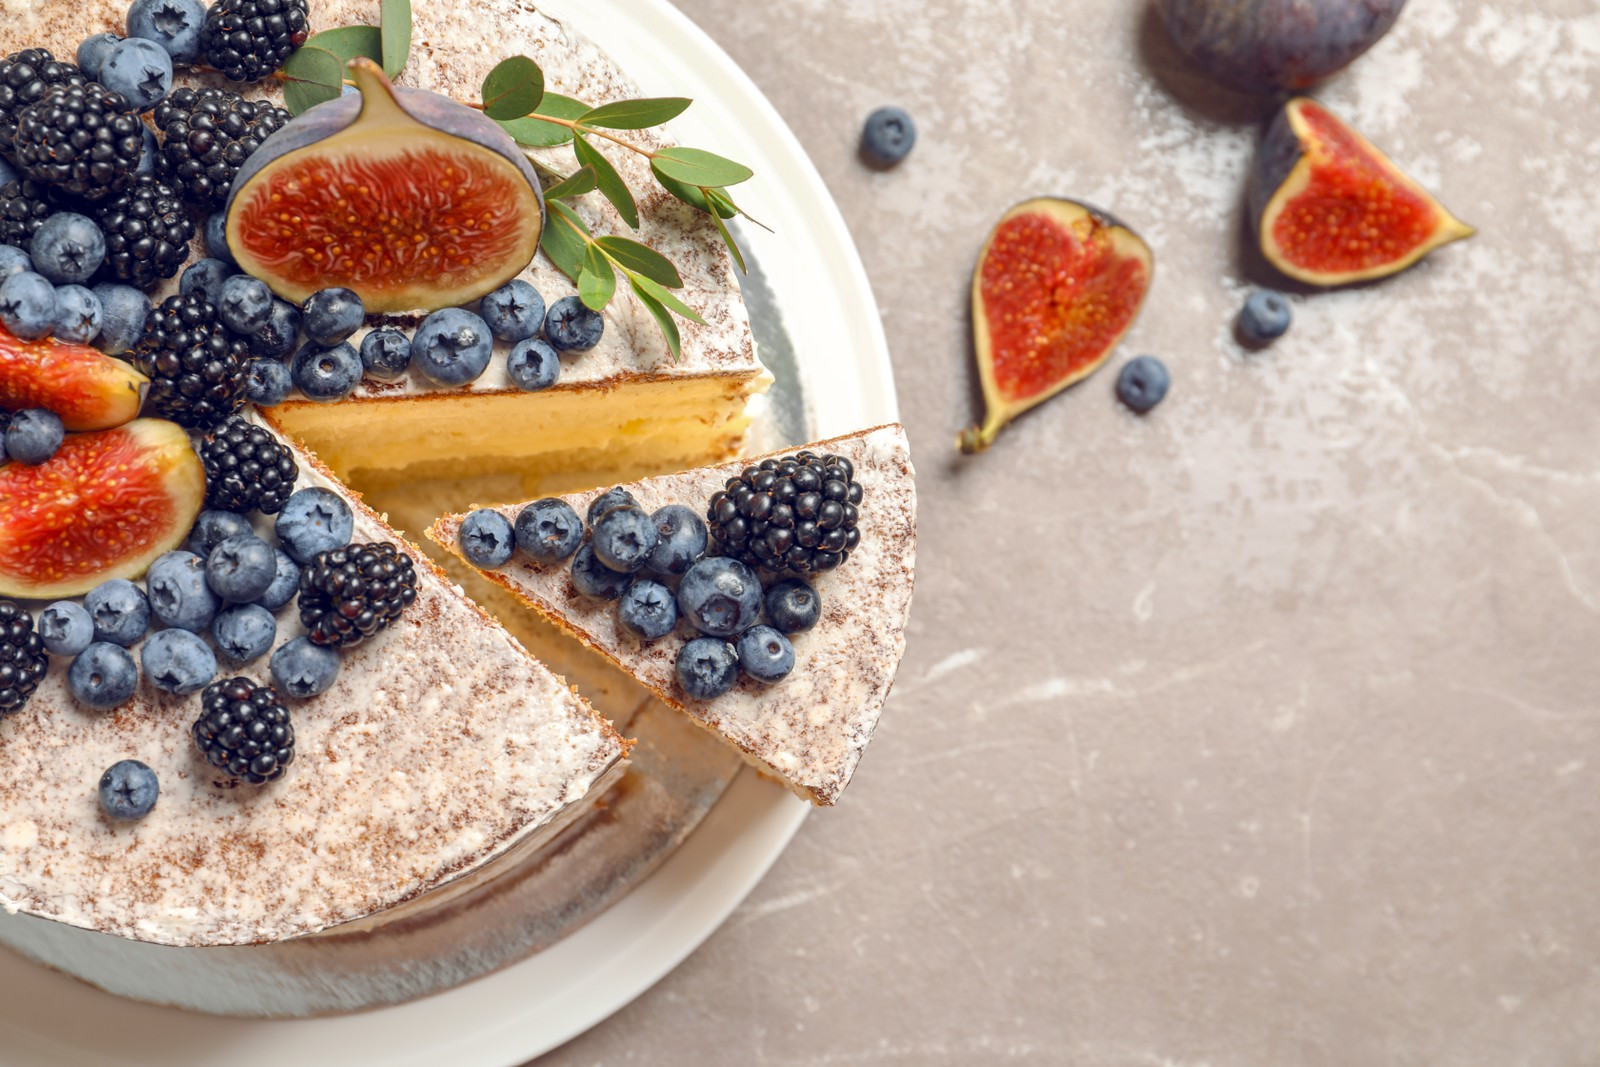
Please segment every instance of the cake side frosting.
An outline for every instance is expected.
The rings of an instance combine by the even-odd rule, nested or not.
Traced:
[[[820,805],[833,804],[849,781],[876,726],[902,654],[913,585],[916,546],[914,474],[903,428],[887,426],[804,446],[849,457],[865,493],[860,511],[861,544],[845,565],[816,579],[823,614],[814,629],[793,636],[797,667],[786,680],[768,687],[744,677],[729,693],[710,701],[687,698],[676,681],[675,660],[688,626],[681,622],[679,633],[649,644],[642,643],[618,626],[614,603],[583,597],[572,584],[569,563],[541,565],[520,554],[504,567],[483,572],[590,646],[617,661],[666,702],[686,712],[802,796]],[[647,512],[674,502],[702,512],[711,495],[757,457],[627,484],[627,488]],[[455,552],[462,514],[440,518],[428,536]],[[564,496],[582,516],[594,492]],[[513,521],[522,503],[495,508]]]

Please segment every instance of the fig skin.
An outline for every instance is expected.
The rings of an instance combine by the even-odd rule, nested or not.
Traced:
[[[1253,94],[1303,90],[1347,66],[1386,34],[1400,14],[1406,0],[1159,0],[1160,10],[1175,45],[1220,84]]]

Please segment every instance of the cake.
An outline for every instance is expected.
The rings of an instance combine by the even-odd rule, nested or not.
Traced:
[[[823,614],[814,628],[792,637],[797,664],[790,677],[769,687],[746,677],[731,691],[708,701],[689,698],[675,679],[674,660],[681,637],[692,632],[686,621],[672,638],[644,644],[620,627],[612,602],[583,596],[574,585],[567,563],[539,563],[520,553],[504,566],[483,572],[534,610],[625,669],[660,698],[738,750],[755,767],[818,806],[832,805],[850,780],[875,729],[903,650],[913,584],[916,545],[913,470],[903,428],[884,426],[804,446],[812,452],[838,454],[850,460],[864,492],[860,512],[861,542],[845,564],[814,579]],[[701,510],[727,480],[764,458],[759,456],[623,484],[646,512],[674,503]],[[437,543],[458,553],[462,514],[442,517],[428,533]],[[563,496],[579,515],[584,514],[596,493]],[[528,502],[493,508],[512,521]]]

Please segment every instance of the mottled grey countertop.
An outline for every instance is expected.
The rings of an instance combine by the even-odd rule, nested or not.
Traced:
[[[880,302],[920,474],[922,551],[909,650],[876,741],[839,809],[815,814],[764,882],[707,945],[637,1002],[540,1065],[1082,1064],[1097,1067],[1589,1064],[1600,1051],[1600,534],[1600,16],[1593,0],[1413,0],[1393,34],[1321,95],[1482,232],[1386,284],[1295,298],[1295,329],[1270,352],[1248,356],[1231,341],[1229,320],[1258,264],[1239,250],[1241,190],[1263,106],[1209,90],[1177,60],[1140,0],[679,0],[769,94],[819,166],[853,230]],[[1019,422],[982,458],[959,460],[950,441],[975,414],[965,301],[972,260],[990,221],[1012,202],[1039,193],[1073,194],[1112,209],[1144,234],[1158,254],[1155,290],[1125,349],[1097,376]],[[920,123],[917,150],[897,171],[871,174],[853,156],[861,118],[884,102],[904,104]],[[1111,398],[1115,367],[1137,350],[1161,354],[1176,378],[1168,401],[1141,420]]]

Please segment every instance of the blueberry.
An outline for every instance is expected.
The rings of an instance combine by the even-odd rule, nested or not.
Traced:
[[[371,331],[363,337],[360,347],[360,357],[365,372],[373,377],[385,380],[394,380],[403,376],[410,367],[412,355],[412,341],[403,331],[392,327],[381,327]]]
[[[680,684],[687,695],[694,699],[709,700],[722,695],[732,689],[739,676],[739,659],[734,644],[722,639],[711,637],[699,637],[686,642],[679,652],[676,662],[676,671]]]
[[[113,46],[123,39],[117,35],[107,32],[90,35],[76,49],[76,62],[86,76],[97,80],[105,60]]]
[[[108,710],[128,700],[136,691],[138,680],[138,670],[131,655],[120,645],[97,641],[89,646],[75,658],[68,670],[68,685],[74,696],[79,702],[98,710]]]
[[[151,309],[149,298],[141,291],[129,285],[113,283],[102,283],[95,286],[92,291],[100,302],[102,312],[101,329],[95,343],[101,351],[111,355],[120,355],[134,349],[142,338]]]
[[[584,305],[578,296],[569,296],[556,301],[548,310],[543,325],[545,337],[558,351],[579,351],[591,349],[599,343],[603,334],[604,320],[601,314],[590,309]]]
[[[637,506],[623,506],[607,511],[593,526],[591,542],[598,560],[605,566],[613,570],[626,573],[636,572],[645,566],[658,543],[659,536],[649,514]]]
[[[201,51],[201,29],[206,17],[206,10],[200,0],[134,0],[127,15],[127,29],[130,36],[150,40],[165,49],[174,63],[190,64],[199,59]]]
[[[282,549],[274,549],[275,557],[275,576],[272,583],[256,602],[270,611],[276,611],[286,605],[297,594],[300,572],[298,565]]]
[[[317,401],[328,402],[340,400],[348,396],[360,382],[363,366],[358,353],[347,341],[331,347],[324,347],[312,342],[301,347],[290,362],[290,371],[293,382],[307,398]]]
[[[632,580],[631,575],[615,571],[604,566],[597,558],[591,543],[584,543],[576,552],[572,560],[571,575],[574,586],[581,595],[597,599],[610,600],[618,599],[626,590]]]
[[[102,264],[106,251],[104,234],[95,222],[84,215],[63,211],[50,216],[33,235],[29,250],[36,271],[55,284],[86,282]]]
[[[149,174],[154,175],[156,154],[160,149],[154,133],[149,126],[141,126],[141,154],[135,169],[135,174]]]
[[[783,633],[792,634],[809,630],[819,621],[821,604],[820,597],[812,586],[802,580],[792,578],[778,581],[766,590],[764,598],[767,615],[773,626]]]
[[[127,579],[111,579],[94,588],[85,596],[84,607],[90,616],[93,628],[93,641],[107,642],[124,647],[131,647],[143,638],[150,626],[151,608],[145,592]]]
[[[103,311],[99,300],[92,291],[80,285],[70,284],[57,287],[57,317],[53,333],[58,340],[79,344],[87,344],[97,337],[102,327]]]
[[[82,653],[95,639],[95,627],[88,611],[81,605],[73,601],[57,601],[47,606],[40,614],[37,621],[37,630],[47,651],[54,655],[71,657]]]
[[[180,294],[191,295],[197,291],[202,292],[207,300],[214,305],[219,302],[223,283],[237,271],[222,260],[211,258],[204,258],[196,261],[185,270],[180,277]]]
[[[300,310],[286,301],[275,299],[265,325],[254,332],[248,339],[249,350],[254,357],[279,360],[290,354],[295,348],[298,342],[301,320]]]
[[[560,354],[546,341],[535,337],[517,342],[507,356],[507,373],[518,389],[528,392],[544,390],[554,385],[559,378],[561,370]]]
[[[910,115],[902,108],[890,106],[877,109],[869,115],[863,127],[860,147],[863,158],[874,166],[889,167],[898,163],[907,156],[915,144],[916,130]]]
[[[246,603],[257,600],[271,585],[277,573],[276,557],[272,547],[254,534],[231,537],[217,545],[206,560],[206,581],[211,590],[226,603]]]
[[[326,347],[339,344],[352,336],[363,323],[365,311],[361,298],[348,288],[334,287],[314,292],[304,303],[302,325],[307,336],[319,345]]]
[[[517,547],[532,560],[542,563],[554,563],[569,558],[583,541],[584,525],[570,505],[558,498],[549,497],[537,500],[524,507],[517,516],[514,526]]]
[[[151,609],[156,619],[166,626],[193,632],[201,632],[210,626],[221,603],[206,581],[206,564],[197,554],[185,551],[172,551],[158,558],[150,567],[145,578]]]
[[[8,184],[19,179],[19,175],[12,165],[0,156],[0,185]]]
[[[12,275],[0,283],[0,324],[17,339],[32,340],[48,336],[54,327],[58,309],[56,293],[52,284],[39,273],[23,272]]]
[[[246,517],[236,512],[208,509],[199,514],[185,546],[188,550],[203,559],[208,558],[216,546],[230,538],[253,534],[253,528]]]
[[[148,111],[164,100],[171,90],[173,81],[173,58],[159,43],[141,38],[133,37],[114,44],[103,60],[98,79],[105,87],[123,95],[136,111]]]
[[[769,684],[777,682],[788,676],[795,664],[795,651],[789,639],[772,626],[758,625],[745,631],[738,639],[736,647],[740,664],[745,672],[758,681]]]
[[[664,506],[653,513],[650,519],[657,529],[658,541],[648,560],[648,569],[659,575],[681,576],[704,556],[708,542],[707,525],[696,512],[687,507],[673,504]]]
[[[1239,314],[1236,326],[1239,338],[1246,344],[1257,347],[1264,346],[1279,338],[1289,329],[1292,318],[1291,305],[1283,294],[1269,290],[1255,289],[1248,296]]]
[[[463,556],[477,568],[494,568],[502,566],[510,560],[516,547],[516,539],[511,522],[495,510],[481,509],[469,514],[461,524],[458,539]]]
[[[102,811],[110,818],[121,821],[129,821],[143,818],[153,810],[159,796],[159,778],[149,766],[138,760],[126,759],[114,764],[103,773],[98,783],[98,798]]]
[[[353,532],[353,515],[348,505],[333,492],[319,486],[298,490],[289,499],[275,521],[276,534],[282,547],[295,562],[304,564],[320,552],[341,547],[349,543]]]
[[[413,360],[419,370],[432,381],[442,385],[461,385],[476,380],[486,370],[492,351],[492,336],[487,325],[480,316],[460,308],[447,308],[429,315],[415,333],[412,340]]]
[[[592,526],[605,514],[614,508],[622,506],[638,506],[635,498],[626,490],[619,486],[610,489],[596,497],[588,506],[586,514],[586,522]]]
[[[1170,376],[1164,364],[1154,356],[1142,355],[1125,364],[1116,381],[1116,392],[1119,399],[1132,411],[1139,414],[1146,413],[1163,400],[1170,386]]]
[[[248,275],[238,274],[225,280],[219,291],[221,297],[217,303],[218,316],[225,326],[239,334],[247,336],[253,334],[266,326],[273,310],[274,298],[271,290],[265,283]]]
[[[31,259],[25,251],[20,248],[10,245],[0,245],[0,282],[16,274],[33,272]]]
[[[633,581],[618,602],[618,621],[622,628],[641,641],[651,641],[671,633],[676,626],[678,615],[676,600],[671,590],[659,582],[644,577]]]
[[[305,699],[327,691],[339,673],[340,659],[337,650],[313,644],[307,636],[301,636],[287,643],[274,652],[270,661],[270,672],[278,687],[289,696]]]
[[[16,413],[5,433],[5,450],[12,460],[31,466],[42,464],[52,458],[65,439],[61,418],[46,409],[28,409]]]
[[[208,217],[203,230],[203,240],[208,256],[219,260],[233,267],[238,267],[226,238],[226,228],[227,216],[225,211],[218,211]]]
[[[276,638],[276,621],[272,612],[258,604],[234,604],[220,611],[212,625],[212,635],[218,649],[229,659],[240,664],[251,663],[267,653]]]
[[[285,402],[293,387],[292,375],[288,366],[276,359],[258,358],[247,361],[245,370],[246,396],[249,402],[265,407],[272,407]]]
[[[157,688],[174,695],[182,696],[201,690],[217,675],[217,663],[213,651],[200,636],[185,629],[159,630],[146,641],[140,652],[140,663],[145,677]]]
[[[521,279],[514,279],[483,298],[480,304],[481,315],[495,338],[506,342],[515,343],[531,338],[539,332],[545,313],[544,299],[531,284]]]
[[[695,563],[684,575],[678,591],[680,613],[698,630],[711,636],[726,637],[743,632],[758,621],[761,605],[761,587],[757,576],[743,563],[727,557],[710,557]]]

